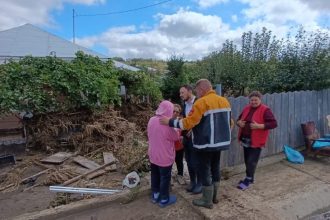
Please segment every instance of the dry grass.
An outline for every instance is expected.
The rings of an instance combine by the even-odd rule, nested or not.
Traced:
[[[46,185],[62,184],[64,182],[78,175],[76,172],[68,168],[57,168],[59,169],[50,170],[47,174],[47,176],[43,184]]]
[[[28,126],[33,136],[30,143],[33,147],[38,147],[51,153],[63,150],[70,150],[89,157],[98,159],[102,163],[102,152],[112,152],[116,156],[120,163],[120,167],[126,172],[133,170],[137,170],[145,167],[147,151],[146,137],[143,133],[140,128],[137,128],[136,124],[130,122],[124,118],[120,117],[120,112],[111,109],[105,111],[93,114],[88,112],[52,114],[40,116]],[[62,177],[56,177],[59,179]]]

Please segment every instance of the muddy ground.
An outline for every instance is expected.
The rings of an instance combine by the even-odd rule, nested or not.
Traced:
[[[178,201],[175,205],[164,208],[159,208],[158,205],[151,203],[148,195],[145,195],[132,202],[127,204],[123,204],[118,202],[113,202],[106,206],[91,210],[87,210],[75,215],[71,215],[58,219],[61,220],[94,220],[125,219],[132,219],[136,220],[138,219],[149,220],[160,219],[158,220],[177,219],[185,219],[190,220],[199,219],[203,219],[203,216],[195,210],[181,197],[178,198]]]
[[[0,186],[5,186],[9,183],[15,183],[15,185],[5,190],[0,190],[0,219],[59,219],[182,219],[258,219],[263,220],[302,219],[325,208],[330,206],[330,158],[321,158],[307,159],[303,165],[292,165],[282,160],[267,166],[260,166],[257,171],[255,184],[249,189],[243,192],[236,188],[237,182],[244,177],[244,172],[229,175],[229,179],[222,180],[219,194],[220,202],[211,210],[192,206],[192,200],[200,196],[186,193],[184,187],[173,182],[173,193],[178,196],[178,202],[174,205],[163,209],[150,202],[147,190],[139,196],[130,196],[111,200],[111,196],[69,195],[50,192],[48,186],[60,184],[78,174],[73,175],[69,173],[65,178],[51,178],[55,171],[62,174],[55,177],[62,177],[67,171],[64,166],[73,164],[69,161],[59,167],[53,167],[51,172],[39,177],[33,182],[18,184],[21,180],[47,168],[38,165],[33,162],[59,151],[70,150],[102,164],[102,152],[112,152],[120,160],[118,172],[108,172],[94,179],[82,180],[69,186],[118,189],[122,187],[122,181],[127,173],[133,170],[141,171],[141,186],[149,190],[149,172],[144,172],[147,163],[145,137],[145,127],[135,125],[144,125],[153,112],[140,106],[140,111],[148,113],[137,113],[136,109],[121,110],[121,114],[112,110],[105,114],[94,115],[82,122],[79,115],[75,114],[76,118],[68,114],[50,116],[45,120],[40,118],[32,129],[35,133],[34,146],[40,146],[40,152],[35,154],[31,152],[19,159],[17,165],[0,169]],[[67,207],[66,211],[70,209],[70,205],[80,206],[84,201],[93,201],[93,206],[86,205],[71,212],[65,211],[60,214],[61,207]],[[129,122],[119,115],[129,116],[134,114],[136,124]],[[99,201],[105,198],[110,198],[110,200],[99,205]],[[184,175],[188,181],[187,169]]]
[[[257,171],[256,181],[251,188],[245,191],[241,191],[236,188],[237,182],[244,177],[244,173],[231,176],[228,180],[222,180],[219,195],[220,203],[214,206],[212,210],[192,206],[192,200],[199,197],[201,195],[192,195],[184,191],[184,187],[173,182],[172,192],[178,196],[178,201],[175,205],[165,208],[161,208],[150,202],[149,195],[148,176],[143,177],[145,190],[138,196],[130,199],[126,196],[100,203],[103,198],[111,199],[111,195],[77,201],[65,206],[59,206],[58,209],[50,209],[22,216],[17,219],[94,219],[207,219],[217,219],[234,220],[243,219],[252,220],[256,219],[265,220],[279,220],[286,219],[290,220],[305,219],[312,214],[319,213],[329,207],[330,201],[330,158],[317,158],[315,159],[306,159],[305,163],[301,165],[290,164],[283,159],[273,164],[266,166],[260,166]],[[13,217],[22,213],[41,210],[50,204],[46,204],[52,199],[47,196],[51,195],[45,188],[39,187],[26,194],[16,193],[1,194],[1,203],[0,203],[2,219],[16,219]],[[76,205],[75,209],[70,208],[71,205]],[[90,204],[82,204],[91,200]]]

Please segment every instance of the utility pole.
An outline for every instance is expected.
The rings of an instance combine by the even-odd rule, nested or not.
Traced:
[[[73,8],[73,15],[72,13],[73,23],[73,42],[75,45],[75,11]]]

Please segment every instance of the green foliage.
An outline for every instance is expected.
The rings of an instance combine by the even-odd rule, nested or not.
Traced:
[[[179,91],[180,87],[188,82],[188,78],[184,67],[184,62],[185,64],[183,57],[172,56],[167,62],[168,70],[163,79],[162,92],[165,99],[171,99],[173,102],[178,103],[180,102]]]
[[[133,95],[139,97],[145,96],[149,96],[151,102],[153,103],[157,103],[162,99],[162,95],[161,95],[159,79],[158,80],[157,75],[150,75],[143,72],[120,71],[119,74],[119,79],[125,86],[127,90],[127,94],[129,95]]]
[[[195,80],[199,78],[207,78],[214,83],[221,83],[224,91],[228,95],[243,95],[253,90],[259,90],[265,93],[302,90],[318,90],[330,87],[330,38],[328,32],[316,32],[308,33],[300,28],[294,38],[289,35],[286,40],[279,40],[269,31],[264,27],[262,32],[254,34],[249,32],[243,34],[240,49],[231,41],[226,41],[223,45],[222,49],[213,53],[192,65],[187,66],[187,71],[193,74],[187,78],[190,80]]]
[[[120,98],[118,94],[118,89],[119,83],[116,72],[111,62],[102,62],[99,58],[86,55],[81,52],[78,52],[75,59],[70,62],[64,61],[55,57],[36,58],[28,56],[18,62],[13,61],[0,66],[0,102],[1,112],[29,110],[38,113],[42,113],[82,108],[93,109],[120,102]]]

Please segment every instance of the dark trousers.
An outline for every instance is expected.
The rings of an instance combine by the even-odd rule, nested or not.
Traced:
[[[244,158],[246,169],[246,176],[252,178],[252,180],[254,179],[255,169],[256,171],[257,163],[258,163],[261,152],[261,148],[243,147],[244,149]]]
[[[183,175],[183,171],[184,167],[183,163],[184,149],[182,149],[177,151],[176,152],[175,161],[178,173],[178,175],[184,176]]]
[[[161,167],[157,165],[151,163],[151,188],[153,193],[155,193],[159,192],[160,194],[160,199],[163,200],[167,200],[169,197],[169,191],[170,187],[171,175],[172,165],[167,167]]]
[[[191,184],[195,185],[201,183],[200,179],[200,175],[199,171],[200,163],[197,150],[193,147],[193,144],[191,138],[184,138],[183,141],[185,157],[187,164],[190,180]]]
[[[219,182],[220,180],[220,161],[221,151],[206,151],[200,150],[198,153],[200,160],[200,169],[202,185],[205,186],[210,186],[215,182]]]

